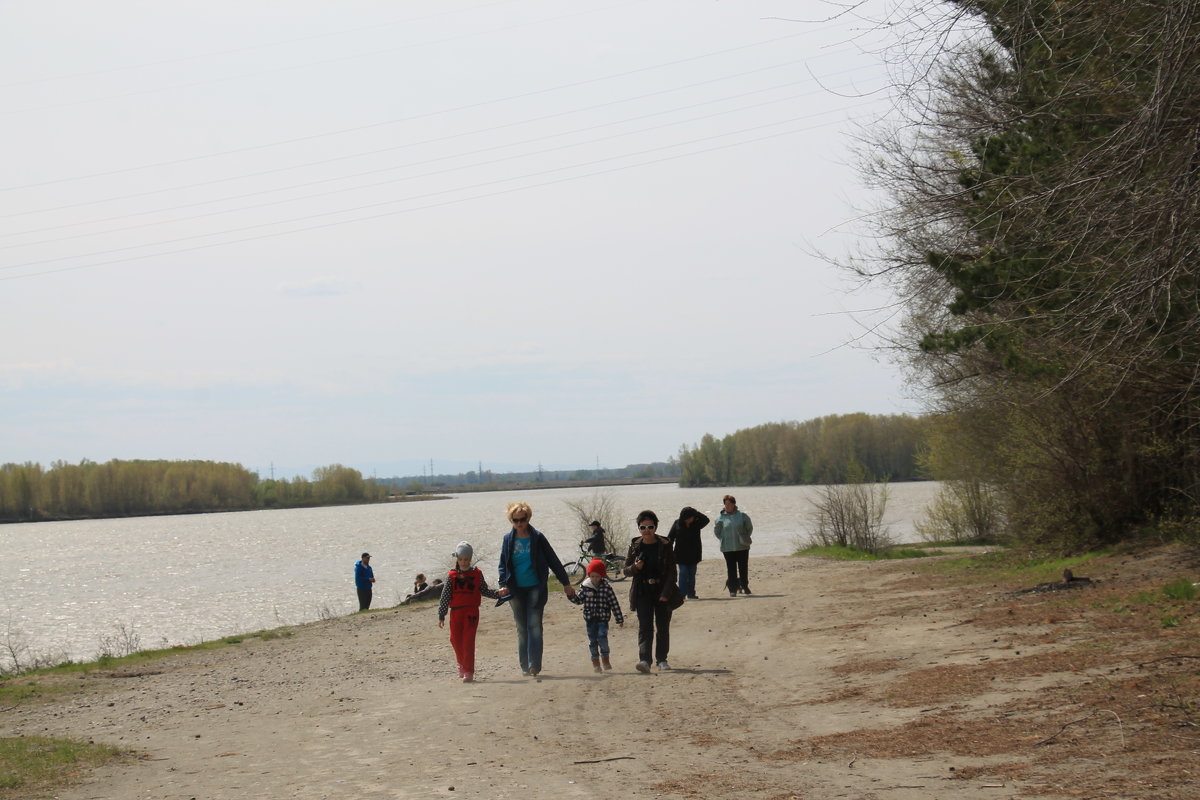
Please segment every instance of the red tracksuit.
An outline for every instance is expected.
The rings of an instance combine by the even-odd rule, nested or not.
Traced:
[[[479,620],[481,596],[497,597],[496,592],[488,587],[482,572],[478,567],[463,571],[452,569],[448,574],[448,578],[443,589],[439,611],[439,620],[444,619],[448,608],[450,612],[450,639],[456,655],[460,676],[474,674],[475,644]]]

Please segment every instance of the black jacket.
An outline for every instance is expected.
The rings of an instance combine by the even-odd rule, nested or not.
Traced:
[[[630,609],[636,609],[639,596],[655,595],[656,602],[660,597],[669,599],[674,594],[678,593],[678,575],[674,554],[667,538],[657,535],[659,559],[653,570],[659,577],[654,579],[656,583],[650,584],[634,565],[642,556],[642,544],[641,537],[635,537],[631,542],[626,558],[624,573],[632,578],[629,594]]]
[[[710,520],[707,516],[691,507],[685,507],[681,512],[679,518],[672,525],[668,538],[674,548],[675,559],[678,564],[691,565],[698,564],[702,559],[701,530],[709,524]],[[684,520],[693,517],[691,525],[685,525]]]

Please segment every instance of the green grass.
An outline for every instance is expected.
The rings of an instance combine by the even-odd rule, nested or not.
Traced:
[[[1077,556],[1054,558],[1031,557],[1008,551],[1002,551],[935,560],[921,566],[924,570],[973,582],[1007,583],[1023,587],[1050,582],[1061,581],[1064,568],[1079,572],[1076,568],[1085,566],[1094,559],[1111,554],[1111,550],[1104,549]]]
[[[877,554],[846,546],[811,546],[798,551],[793,555],[802,556],[814,556],[843,561],[870,561],[921,558],[942,554],[939,550],[928,550],[917,548],[892,548]]]
[[[0,707],[22,705],[60,697],[69,693],[83,691],[88,688],[86,681],[66,683],[54,681],[56,677],[77,676],[116,670],[126,670],[155,662],[181,653],[212,650],[236,645],[251,639],[269,640],[293,636],[294,632],[288,629],[272,629],[254,633],[230,636],[193,645],[141,651],[120,657],[104,656],[89,662],[66,662],[53,666],[29,670],[16,675],[0,676]]]
[[[8,708],[54,698],[70,692],[67,687],[52,685],[44,685],[35,679],[21,678],[0,679],[0,707]]]
[[[1197,597],[1196,585],[1189,578],[1178,578],[1167,583],[1158,591],[1145,590],[1133,593],[1108,605],[1108,609],[1114,613],[1124,615],[1154,611],[1161,614],[1162,627],[1179,627],[1181,618],[1179,612],[1185,610],[1188,604]]]
[[[84,770],[129,756],[128,752],[115,747],[74,740],[35,736],[0,738],[0,798],[24,798],[45,793],[74,781]]]
[[[1162,593],[1168,598],[1175,600],[1192,600],[1196,598],[1197,594],[1197,586],[1192,581],[1186,578],[1180,578],[1166,584],[1162,589]]]

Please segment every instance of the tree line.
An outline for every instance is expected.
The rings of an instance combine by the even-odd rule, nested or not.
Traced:
[[[422,493],[428,490],[460,492],[478,490],[488,491],[512,488],[536,488],[541,485],[591,484],[614,483],[623,480],[648,480],[678,477],[680,473],[678,462],[672,457],[665,462],[631,464],[618,468],[605,468],[561,470],[539,468],[531,471],[498,472],[485,470],[425,475],[396,476],[376,479],[380,484],[405,492]]]
[[[113,460],[101,464],[85,460],[76,465],[57,460],[47,469],[36,463],[0,464],[0,522],[36,521],[318,506],[380,501],[387,498],[388,489],[362,477],[359,471],[336,464],[315,469],[311,480],[299,477],[288,480],[261,480],[257,474],[237,464],[211,461]]]
[[[1127,539],[1152,526],[1193,536],[1200,527],[1200,87],[1200,4],[1192,0],[955,0],[926,4],[921,40],[906,43],[912,82],[900,87],[912,114],[876,134],[865,163],[868,178],[889,196],[874,233],[882,248],[849,267],[894,289],[904,314],[887,339],[906,363],[936,410],[928,463],[956,494],[948,498],[947,519],[989,520],[1011,541],[1046,550],[1075,551]]]
[[[917,461],[924,430],[922,419],[907,415],[874,415],[857,413],[826,416],[801,422],[794,421],[770,423],[738,431],[718,439],[705,433],[698,445],[680,448],[680,486],[819,484],[841,483],[864,473],[875,480],[905,481],[922,478]]]

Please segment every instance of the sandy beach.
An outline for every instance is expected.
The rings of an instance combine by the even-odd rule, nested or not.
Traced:
[[[1162,752],[1160,731],[1107,701],[1120,725],[1104,714],[1089,716],[1077,691],[1137,666],[1119,642],[1098,659],[1078,655],[1088,628],[1045,595],[1014,595],[1007,586],[940,587],[904,562],[849,564],[775,556],[751,559],[752,597],[729,598],[722,590],[723,570],[705,564],[698,579],[699,595],[675,613],[669,672],[636,673],[636,619],[612,628],[613,672],[593,674],[580,610],[555,593],[546,610],[544,674],[535,679],[520,674],[510,611],[485,600],[477,649],[478,682],[459,682],[446,630],[437,628],[435,603],[389,609],[298,626],[275,638],[248,637],[232,647],[185,653],[107,675],[94,689],[55,703],[6,708],[0,716],[0,734],[74,736],[131,748],[138,757],[97,770],[54,796],[66,800],[231,800],[235,798],[511,798],[515,800],[594,796],[692,798],[885,798],[889,800],[1046,797],[1191,797],[1187,776],[1196,777],[1200,730],[1171,729],[1196,739]],[[1097,591],[1127,590],[1178,556],[1155,555],[1112,566]],[[1143,766],[1153,749],[1160,775]],[[628,583],[615,584],[624,608]],[[1137,768],[1145,791],[1130,782]]]

